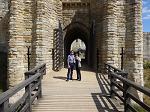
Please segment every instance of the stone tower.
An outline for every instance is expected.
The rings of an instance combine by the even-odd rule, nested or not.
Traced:
[[[29,43],[31,47],[31,56],[30,60],[31,64],[30,68],[43,63],[47,63],[47,70],[49,71],[53,69],[53,67],[61,68],[63,64],[65,64],[66,57],[69,52],[72,42],[78,38],[85,42],[86,48],[86,60],[88,65],[96,69],[96,66],[100,71],[104,67],[104,63],[108,63],[120,68],[120,57],[121,47],[124,47],[124,70],[129,73],[130,79],[134,80],[137,84],[143,85],[143,44],[142,21],[141,17],[142,13],[142,0],[0,0],[0,25],[0,40],[1,52],[7,52],[8,56],[8,64],[7,70],[8,87],[13,86],[24,80],[24,72],[27,71],[27,55],[26,57],[27,49],[26,47]],[[58,62],[55,60],[59,60]]]

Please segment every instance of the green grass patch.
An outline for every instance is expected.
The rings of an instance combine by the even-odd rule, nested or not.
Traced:
[[[150,61],[145,61],[143,66],[145,70],[146,69],[150,69]]]
[[[150,88],[150,68],[148,69],[144,69],[144,79],[145,85],[144,86],[148,88]],[[146,96],[144,96],[144,102],[150,106],[150,97]]]
[[[150,71],[149,64],[145,64],[144,67],[145,65],[144,74],[144,82],[145,82],[144,86],[148,88],[150,88]],[[139,112],[148,112],[142,108],[142,107],[137,104],[134,104],[133,107]],[[144,103],[145,103],[150,106],[150,97],[145,95],[144,96]]]
[[[143,108],[138,105],[135,104],[133,107],[139,112],[147,112],[147,111],[143,109]]]

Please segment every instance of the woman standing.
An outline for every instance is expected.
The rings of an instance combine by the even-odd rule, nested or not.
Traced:
[[[75,63],[77,75],[77,80],[80,81],[81,81],[81,74],[80,70],[81,66],[81,58],[80,58],[78,53],[76,53],[75,58],[76,63]]]

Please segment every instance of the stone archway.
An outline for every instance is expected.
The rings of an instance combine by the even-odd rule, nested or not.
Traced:
[[[90,31],[88,27],[82,23],[78,22],[75,22],[70,24],[64,28],[64,65],[66,65],[67,59],[67,55],[69,54],[72,42],[77,39],[80,39],[85,43],[86,47],[86,58],[85,60],[86,64],[90,65],[91,61],[90,63],[91,60],[89,59],[91,58],[90,51],[91,51],[90,46]]]

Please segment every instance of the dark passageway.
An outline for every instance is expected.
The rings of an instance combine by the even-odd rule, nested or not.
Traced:
[[[64,43],[64,64],[66,68],[67,57],[70,52],[72,43],[76,40],[79,39],[83,41],[86,47],[85,58],[84,62],[83,60],[84,64],[85,64],[91,67],[90,64],[91,66],[91,52],[90,54],[91,48],[89,42],[90,44],[90,32],[83,24],[77,23],[73,23],[70,25],[66,28],[65,28]]]

